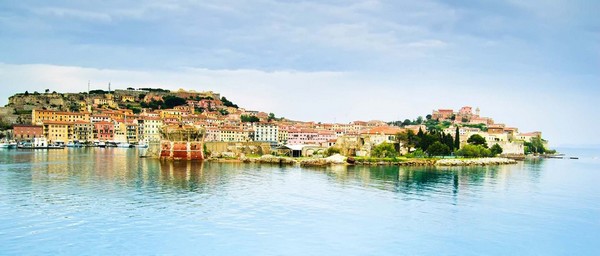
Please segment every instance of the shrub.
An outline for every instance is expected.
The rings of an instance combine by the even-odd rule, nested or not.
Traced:
[[[398,153],[392,144],[384,142],[374,147],[371,152],[371,156],[383,158],[390,157],[395,158],[398,154]]]
[[[335,147],[330,147],[325,151],[325,155],[328,156],[330,156],[336,154],[340,154],[341,150],[339,148]]]
[[[438,141],[437,141],[428,147],[427,152],[432,156],[440,156],[449,155],[450,153],[450,148],[446,145]]]
[[[492,155],[495,156],[501,154],[503,151],[502,147],[498,144],[497,143],[493,145],[490,149]]]
[[[462,149],[456,150],[455,154],[458,156],[469,157],[487,157],[492,155],[491,151],[488,149],[480,145],[473,145],[467,144],[469,145],[465,145]]]

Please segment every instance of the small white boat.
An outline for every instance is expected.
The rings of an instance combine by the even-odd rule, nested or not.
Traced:
[[[66,145],[66,147],[73,148],[79,148],[83,147],[83,144],[79,143],[80,142],[75,142],[69,141]]]
[[[0,142],[0,149],[8,149],[10,146],[11,145],[7,142]]]
[[[117,146],[119,148],[130,148],[131,144],[127,143],[118,143]]]
[[[141,141],[136,144],[132,144],[131,146],[135,148],[148,148],[148,145],[143,141]]]
[[[61,149],[65,148],[65,144],[57,143],[54,143],[50,144],[46,147],[49,149]]]

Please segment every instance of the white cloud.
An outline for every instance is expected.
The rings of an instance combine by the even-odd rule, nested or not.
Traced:
[[[132,87],[153,87],[171,89],[213,90],[221,93],[240,105],[252,109],[273,112],[280,116],[307,121],[342,122],[377,119],[388,121],[423,116],[438,108],[458,108],[465,104],[482,108],[482,114],[492,116],[496,121],[519,127],[522,131],[542,130],[553,143],[600,143],[598,139],[591,141],[579,133],[565,132],[573,128],[567,120],[581,120],[579,131],[593,133],[592,128],[598,126],[598,121],[585,118],[587,103],[592,100],[592,94],[569,91],[566,85],[573,80],[556,81],[550,76],[543,79],[516,76],[499,78],[487,75],[463,75],[443,72],[382,74],[353,72],[321,72],[279,71],[269,72],[258,70],[216,70],[189,68],[167,71],[162,70],[148,71],[101,69],[37,64],[29,65],[0,64],[1,87],[0,102],[5,102],[10,95],[27,90],[41,92],[46,89],[62,92],[75,92],[87,90],[88,79],[92,84],[92,89],[107,89],[108,82],[112,82],[113,89]],[[546,84],[544,92],[526,85],[535,83]]]
[[[93,21],[106,22],[110,22],[113,20],[109,14],[105,13],[82,10],[68,8],[46,7],[44,8],[34,9],[34,12],[43,15],[49,15],[61,18],[72,18],[88,20]]]

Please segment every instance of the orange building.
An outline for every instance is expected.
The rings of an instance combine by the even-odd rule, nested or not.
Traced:
[[[30,140],[34,138],[38,138],[43,137],[43,126],[35,125],[14,125],[13,128],[14,139],[18,141]]]
[[[72,122],[81,121],[90,122],[90,113],[86,112],[63,112],[59,111],[47,110],[34,109],[32,112],[32,124],[37,125],[42,125],[43,123],[48,121],[53,122]]]

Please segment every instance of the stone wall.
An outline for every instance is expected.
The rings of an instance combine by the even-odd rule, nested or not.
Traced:
[[[271,152],[270,143],[252,142],[205,142],[206,149],[213,154],[221,154],[225,152],[230,152],[236,155],[240,155],[242,153],[247,155],[254,154],[261,155],[270,154]]]

